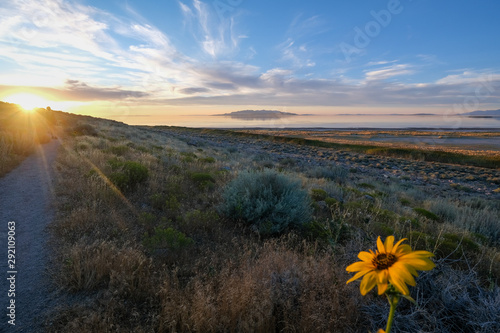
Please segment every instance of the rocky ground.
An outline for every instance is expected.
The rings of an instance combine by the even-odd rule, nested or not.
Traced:
[[[445,192],[447,196],[477,196],[493,198],[500,198],[500,170],[413,160],[365,154],[328,148],[322,148],[241,137],[230,136],[219,133],[210,132],[206,133],[198,130],[188,130],[180,128],[160,128],[163,133],[180,139],[193,146],[209,146],[241,153],[258,155],[263,153],[274,163],[292,164],[306,168],[335,164],[347,168],[351,171],[381,179],[398,179],[403,182],[407,182],[424,187],[430,191]]]

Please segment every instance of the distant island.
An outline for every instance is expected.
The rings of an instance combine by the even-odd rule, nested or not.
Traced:
[[[238,119],[249,120],[260,120],[277,119],[290,116],[299,116],[299,114],[274,110],[243,110],[239,111],[236,111],[228,113],[220,114],[216,114],[212,116],[224,116]]]
[[[500,109],[496,110],[474,111],[471,112],[463,113],[460,115],[465,115],[472,118],[495,118],[500,117]]]

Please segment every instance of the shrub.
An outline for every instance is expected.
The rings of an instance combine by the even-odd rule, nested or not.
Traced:
[[[81,125],[77,125],[70,130],[70,133],[74,136],[88,135],[89,136],[96,136],[99,134],[98,133],[94,127],[89,124],[79,124]]]
[[[325,202],[327,206],[331,208],[332,207],[338,204],[340,202],[336,199],[331,197],[327,197],[326,199],[325,197]]]
[[[144,182],[148,177],[149,172],[147,168],[141,164],[137,162],[131,161],[121,162],[114,160],[109,162],[113,169],[118,169],[119,171],[111,173],[109,177],[112,182],[121,190],[126,191],[135,190],[138,184]]]
[[[192,181],[198,185],[198,187],[203,188],[215,183],[215,180],[212,175],[211,175],[207,173],[192,173],[190,177]]]
[[[421,208],[414,208],[413,210],[418,214],[422,216],[435,221],[439,221],[440,219],[437,215],[425,209]]]
[[[439,198],[435,199],[433,199],[430,203],[430,209],[438,216],[442,219],[448,222],[453,222],[457,217],[458,209],[457,205],[452,203],[447,200]]]
[[[315,178],[325,178],[334,181],[338,183],[344,183],[348,176],[350,170],[340,166],[320,166],[306,170],[306,174],[310,177]]]
[[[372,185],[374,184],[371,184],[364,182],[359,184],[358,185],[358,186],[364,188],[368,189],[372,189],[372,190],[376,189],[376,186]]]
[[[124,145],[119,145],[121,146],[113,146],[107,149],[107,151],[115,155],[122,156],[126,154],[130,149],[129,147]]]
[[[211,157],[207,157],[199,159],[200,162],[207,163],[214,163],[216,162],[215,158]]]
[[[144,246],[150,251],[161,249],[177,250],[192,244],[194,241],[183,233],[172,228],[166,228],[156,227],[152,236],[145,235],[143,242]]]
[[[192,152],[181,152],[180,155],[182,156],[181,161],[185,163],[192,163],[198,158],[196,154]]]
[[[164,199],[165,201],[164,195],[160,193],[155,193],[149,197],[151,204],[152,207],[159,210],[163,209]]]
[[[312,189],[311,192],[311,196],[313,200],[318,201],[323,201],[328,197],[328,193],[325,190],[321,189]]]
[[[442,240],[438,244],[436,250],[436,254],[440,257],[448,257],[453,259],[457,259],[461,257],[465,253],[472,253],[477,252],[480,250],[478,245],[472,240],[468,237],[450,233],[442,234]]]
[[[223,214],[233,219],[243,221],[257,229],[261,234],[279,234],[290,228],[300,226],[309,221],[311,214],[311,208],[309,195],[305,190],[301,189],[300,182],[272,170],[265,170],[261,172],[244,172],[226,186],[223,195],[224,203],[220,209]]]
[[[479,209],[474,209],[467,206],[459,207],[457,217],[453,222],[453,224],[461,228],[472,232],[481,234],[489,238],[493,244],[500,244],[500,234],[499,213],[494,209],[487,207]]]
[[[411,203],[411,201],[409,199],[405,198],[401,198],[400,201],[401,205],[405,206],[409,206]]]
[[[284,158],[279,161],[280,165],[286,167],[292,167],[296,165],[297,163],[297,162],[294,158],[286,157],[288,158]]]

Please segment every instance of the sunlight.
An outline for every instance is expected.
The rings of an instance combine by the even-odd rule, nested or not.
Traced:
[[[35,108],[44,108],[50,104],[50,101],[39,95],[28,93],[19,93],[17,94],[11,95],[2,99],[6,102],[12,103],[20,105],[23,109],[27,111],[31,111]]]

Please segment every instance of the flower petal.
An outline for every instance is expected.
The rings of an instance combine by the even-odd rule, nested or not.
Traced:
[[[405,265],[406,268],[410,273],[411,274],[416,277],[418,277],[418,274],[415,268],[412,266],[404,262],[402,262],[400,261],[401,264]]]
[[[401,263],[412,266],[414,269],[419,270],[429,270],[434,269],[435,265],[430,259],[424,258],[414,258],[406,256],[401,257],[397,260]]]
[[[365,275],[362,280],[360,286],[360,291],[363,296],[367,294],[371,289],[373,289],[376,284],[376,278],[377,274],[373,271]]]
[[[410,253],[412,256],[421,257],[434,257],[434,254],[428,251],[424,251],[420,250],[418,251],[413,251]]]
[[[393,253],[398,255],[410,253],[412,252],[410,245],[406,244],[401,244],[403,245],[398,246],[398,248],[394,250],[393,248]]]
[[[376,271],[377,275],[378,294],[381,295],[387,290],[388,286],[388,277],[389,273],[388,270],[379,270],[381,271]]]
[[[404,238],[400,240],[393,246],[392,251],[389,252],[393,253],[397,253],[398,248],[403,241],[407,240],[407,238]],[[411,247],[409,249],[411,252]]]
[[[398,275],[394,274],[395,275],[389,275],[389,282],[400,292],[404,295],[409,295],[409,291],[408,288],[404,282],[402,281]]]
[[[365,251],[361,251],[358,255],[358,258],[365,262],[371,262],[374,257],[374,255],[370,253]]]
[[[388,283],[384,283],[386,284],[378,284],[378,295],[382,295],[383,294],[387,291],[388,287]]]
[[[363,276],[369,272],[371,271],[369,270],[364,270],[360,271],[354,275],[351,279],[350,279],[345,283],[347,284],[358,279]]]
[[[388,268],[389,274],[391,276],[396,276],[398,277],[407,284],[413,286],[415,286],[416,283],[412,275],[404,264],[400,263],[395,263],[394,265]]]
[[[394,236],[391,235],[391,236],[386,237],[384,244],[385,249],[387,253],[391,253],[393,248],[394,240]]]
[[[364,262],[365,261],[360,261],[362,262],[356,262],[346,267],[346,271],[350,272],[354,272],[361,271],[366,269],[370,270],[375,268],[374,267],[373,264]]]
[[[387,283],[388,275],[389,275],[389,271],[386,269],[382,270],[378,270],[376,271],[377,275],[377,282],[378,284],[382,284]]]
[[[380,236],[378,236],[377,243],[377,248],[379,253],[384,253],[386,252],[385,249],[384,245],[381,240]]]

